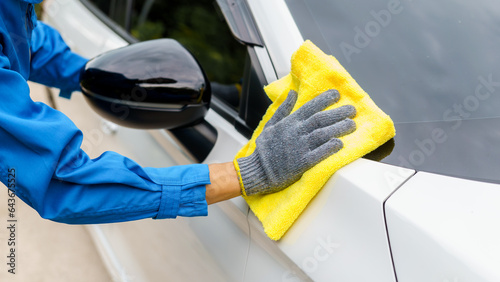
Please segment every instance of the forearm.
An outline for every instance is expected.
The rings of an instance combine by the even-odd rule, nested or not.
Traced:
[[[206,200],[208,204],[211,204],[230,199],[241,195],[239,182],[235,168],[232,162],[227,162],[229,163],[213,164],[209,165],[210,177],[211,184],[206,186]]]

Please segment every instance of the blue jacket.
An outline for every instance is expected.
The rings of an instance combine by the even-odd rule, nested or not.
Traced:
[[[178,216],[198,216],[207,214],[207,204],[205,198],[205,185],[209,183],[208,166],[199,164],[166,168],[143,168],[130,159],[113,152],[106,152],[96,159],[91,159],[81,150],[82,134],[64,114],[42,103],[31,101],[27,80],[59,88],[66,97],[71,91],[79,90],[78,77],[86,59],[72,53],[55,30],[37,20],[32,5],[42,0],[0,0],[0,180],[14,191],[16,195],[33,208],[44,218],[71,224],[104,223],[134,220],[145,218],[174,218]]]

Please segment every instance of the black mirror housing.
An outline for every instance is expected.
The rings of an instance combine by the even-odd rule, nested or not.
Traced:
[[[193,125],[202,121],[208,110],[211,96],[211,90],[209,82],[199,63],[188,50],[175,40],[171,39],[160,39],[137,43],[101,54],[88,62],[82,72],[80,79],[80,86],[87,101],[96,112],[105,118],[117,124],[128,127],[144,129],[152,129],[156,128],[173,129]]]

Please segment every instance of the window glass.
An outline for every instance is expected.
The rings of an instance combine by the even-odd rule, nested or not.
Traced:
[[[128,31],[130,28],[130,14],[126,12],[128,12],[132,6],[134,2],[141,2],[143,1],[125,0],[109,0],[111,1],[103,0],[86,0],[92,3],[116,23],[126,30]]]
[[[468,101],[478,85],[489,77],[498,78],[500,74],[498,63],[500,59],[500,20],[500,8],[497,1],[483,0],[462,3],[453,0],[433,1],[401,1],[369,1],[342,3],[338,1],[329,1],[327,5],[318,0],[287,0],[288,6],[304,38],[309,38],[323,50],[336,56],[339,61],[361,84],[377,104],[388,113],[395,122],[428,122],[440,120],[489,118],[498,116],[498,110],[500,106],[500,95],[493,96],[464,115],[454,110],[454,104],[464,101]]]
[[[159,38],[173,38],[177,40],[192,52],[202,65],[210,80],[227,84],[236,83],[242,78],[246,48],[235,40],[222,16],[218,14],[213,0],[182,1],[178,0],[163,1],[157,0],[145,0],[143,1],[135,1],[131,15],[131,34],[140,40],[147,40]]]
[[[500,52],[500,7],[495,0],[460,1],[449,0],[435,1],[330,1],[326,4],[318,0],[286,0],[287,4],[304,38],[309,38],[323,50],[334,55],[367,92],[378,106],[392,118],[395,123],[397,133],[393,141],[386,144],[369,157],[387,163],[417,170],[490,182],[500,183],[500,175],[498,171],[500,156],[499,112],[500,98],[498,91]],[[439,135],[446,139],[435,138]]]
[[[96,6],[98,8],[104,13],[107,15],[109,15],[111,3],[117,1],[111,0],[112,1],[104,0],[88,0],[88,2],[90,2]]]

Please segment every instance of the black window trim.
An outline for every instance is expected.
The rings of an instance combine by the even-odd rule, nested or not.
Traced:
[[[246,0],[216,0],[217,5],[233,35],[236,39],[245,45],[250,46],[264,46],[262,38],[251,13]]]

